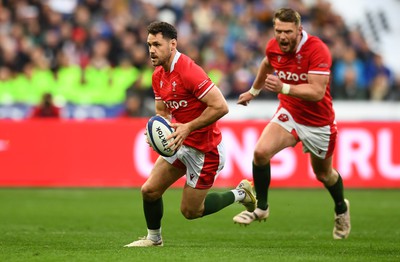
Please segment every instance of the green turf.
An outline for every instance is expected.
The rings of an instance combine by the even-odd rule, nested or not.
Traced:
[[[218,213],[201,219],[189,221],[184,219],[179,210],[181,189],[167,191],[164,198],[165,211],[163,225],[164,248],[123,248],[124,245],[145,234],[146,230],[142,210],[140,194],[138,189],[0,189],[0,261],[205,261],[378,261],[400,261],[400,190],[346,190],[346,196],[351,200],[352,232],[348,240],[334,241],[331,234],[333,223],[333,206],[327,192],[319,189],[311,190],[285,190],[273,189],[270,193],[271,216],[266,223],[256,223],[246,227],[241,227],[232,223],[232,216],[241,211],[242,207],[236,204],[225,209]]]

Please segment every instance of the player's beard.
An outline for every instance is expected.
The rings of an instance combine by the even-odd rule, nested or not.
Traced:
[[[289,39],[284,46],[281,42],[279,42],[279,46],[282,52],[286,53],[290,53],[294,52],[297,44],[296,39]]]
[[[171,56],[170,52],[167,56],[163,57],[158,56],[154,57],[151,57],[151,61],[154,67],[158,66],[162,66],[166,64],[168,64],[169,60]]]

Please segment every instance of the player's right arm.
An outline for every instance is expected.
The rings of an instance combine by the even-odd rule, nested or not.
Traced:
[[[156,99],[155,102],[155,111],[156,115],[159,115],[163,117],[169,121],[171,122],[172,117],[169,110],[166,106],[162,100],[158,99]]]
[[[268,56],[265,56],[260,65],[255,79],[252,86],[250,90],[243,93],[239,96],[237,103],[242,105],[247,106],[250,101],[256,96],[257,96],[264,86],[266,77],[267,77],[267,74],[272,74],[274,71],[273,67],[271,66],[267,57]]]

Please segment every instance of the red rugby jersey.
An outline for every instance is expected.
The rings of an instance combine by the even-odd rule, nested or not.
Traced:
[[[284,83],[296,85],[308,83],[308,75],[313,74],[330,75],[330,70],[332,63],[332,59],[328,48],[318,37],[309,35],[304,30],[302,33],[303,36],[295,53],[283,53],[280,49],[276,39],[271,39],[266,46],[266,54],[270,63],[274,69],[276,74],[280,79]],[[298,123],[309,126],[316,126],[316,127],[328,125],[334,121],[335,115],[332,104],[332,98],[330,94],[330,83],[328,83],[325,94],[322,100],[317,102],[307,101],[287,95],[279,94],[280,105],[287,109]]]
[[[165,72],[162,66],[156,67],[152,77],[152,85],[156,100],[162,100],[171,113],[173,118],[173,122],[186,123],[191,121],[199,116],[206,109],[207,105],[200,101],[212,88],[216,88],[214,84],[201,67],[196,64],[192,59],[181,53],[177,52],[172,63],[171,68],[169,72]],[[186,138],[183,144],[193,147],[203,152],[207,152],[213,149],[221,142],[222,136],[217,124],[217,122],[210,125],[194,131]]]

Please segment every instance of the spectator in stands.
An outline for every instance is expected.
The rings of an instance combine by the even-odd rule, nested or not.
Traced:
[[[127,118],[145,117],[153,115],[153,113],[146,109],[143,97],[141,96],[139,92],[131,89],[130,88],[127,92],[126,98],[124,104],[124,110],[121,112],[120,117]]]
[[[31,118],[52,118],[57,119],[61,118],[61,112],[60,108],[56,106],[53,102],[52,94],[48,93],[44,93],[46,94],[43,94],[41,103],[33,108],[32,111]]]
[[[393,101],[400,101],[400,74],[399,74],[395,76],[394,82],[389,94],[388,99],[388,100]]]
[[[335,99],[344,100],[365,100],[368,98],[368,94],[367,89],[362,89],[358,88],[357,81],[357,74],[355,70],[351,68],[344,72],[343,80],[343,84],[337,85],[331,90],[333,98]]]
[[[15,101],[15,97],[14,90],[11,78],[11,71],[8,67],[4,66],[0,66],[0,104],[4,104],[8,105],[14,103]]]
[[[353,50],[349,45],[344,50],[342,57],[337,60],[332,69],[333,73],[333,80],[336,85],[343,85],[344,83],[345,75],[348,70],[353,70],[355,74],[356,87],[360,88],[366,88],[366,82],[364,76],[364,70],[365,70],[363,62],[357,58],[354,48]]]
[[[371,58],[367,61],[365,69],[365,74],[364,76],[367,82],[368,87],[372,90],[373,86],[376,85],[376,82],[382,82],[384,77],[386,82],[387,80],[387,85],[392,86],[394,82],[394,75],[392,71],[385,64],[382,56],[378,54],[373,54]],[[382,80],[375,80],[375,78],[381,78]]]
[[[124,118],[131,118],[140,117],[141,115],[141,109],[142,105],[141,104],[141,100],[139,96],[128,96],[125,101],[124,105],[124,109],[121,114],[120,116]]]
[[[381,74],[376,75],[372,82],[370,86],[370,100],[378,101],[382,101],[387,99],[391,88],[390,81],[388,77],[388,76],[383,73],[379,73]]]

